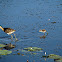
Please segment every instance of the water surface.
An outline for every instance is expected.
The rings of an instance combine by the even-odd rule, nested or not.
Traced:
[[[38,62],[54,62],[54,60],[52,59],[47,59],[46,61],[44,60],[46,59],[42,58],[42,54],[43,56],[45,51],[47,52],[47,56],[49,54],[54,54],[61,55],[62,57],[62,51],[61,53],[62,49],[62,17],[61,19],[62,13],[62,1],[60,0],[0,0],[0,25],[3,27],[9,27],[15,29],[16,31],[15,33],[19,41],[16,43],[17,47],[11,50],[13,51],[13,50],[22,49],[28,47],[38,47],[43,49],[43,52],[39,52],[39,53],[35,55],[31,54],[33,55],[26,53],[28,54],[22,53],[24,52],[19,51],[20,53],[25,55],[26,56],[18,55],[13,55],[14,52],[12,54],[5,56],[3,56],[0,60],[0,62],[18,62],[16,61],[21,62],[27,62],[28,59],[29,61],[30,62],[34,62],[32,61]],[[3,43],[9,43],[11,42],[10,35],[9,36],[1,30],[0,31],[0,42]],[[39,32],[40,29],[46,29],[48,33],[48,34],[45,39],[40,39],[40,37],[44,34]],[[57,23],[52,23],[52,22],[56,22]],[[45,34],[47,34],[46,32]],[[17,53],[16,51],[15,53]]]

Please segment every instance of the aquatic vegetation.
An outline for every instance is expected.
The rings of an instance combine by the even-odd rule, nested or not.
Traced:
[[[55,23],[57,22],[50,22],[54,24]]]
[[[20,55],[20,53],[16,53],[19,55]]]
[[[0,55],[5,55],[13,53],[11,52],[13,51],[4,50],[0,50]]]
[[[57,55],[53,54],[49,54],[48,56],[42,56],[44,57],[52,59],[58,59],[62,58],[62,56]]]
[[[57,55],[53,54],[51,54],[47,57],[53,59],[54,59],[55,62],[62,62],[62,56]]]
[[[20,55],[24,56],[26,55],[22,54]]]
[[[15,45],[13,45],[10,43],[11,44],[6,44],[6,46],[4,48],[8,50],[13,49],[11,48],[15,48]]]
[[[51,55],[48,55],[48,58],[54,59],[58,59],[62,58],[61,56],[53,54],[49,54]]]
[[[43,56],[43,58],[47,58],[54,59],[55,62],[62,62],[62,56],[53,54],[51,54],[47,56]]]
[[[29,52],[26,50],[20,50],[23,52]]]
[[[30,54],[36,55],[38,53],[32,53]]]
[[[16,54],[19,55],[26,56],[24,54],[18,53]]]
[[[12,53],[12,51],[5,50],[1,50],[5,47],[7,47],[7,45],[0,44],[0,48],[1,46],[0,51],[0,55],[6,55]]]
[[[60,59],[54,59],[55,62],[62,62],[62,58]]]
[[[0,47],[5,47],[7,45],[0,44]]]
[[[38,51],[42,50],[42,48],[34,47],[26,47],[28,48],[24,48],[24,50],[31,51]]]

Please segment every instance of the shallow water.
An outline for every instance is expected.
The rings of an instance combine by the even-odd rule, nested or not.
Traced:
[[[12,54],[5,56],[3,56],[0,60],[0,62],[18,62],[16,61],[21,62],[27,62],[28,59],[29,61],[29,62],[54,62],[54,60],[52,59],[46,59],[46,61],[45,60],[45,58],[42,58],[42,55],[44,55],[44,52],[47,52],[47,56],[49,54],[54,54],[61,55],[62,57],[62,51],[61,53],[62,49],[62,17],[61,19],[62,13],[62,1],[60,0],[32,0],[34,1],[30,0],[0,0],[0,25],[3,27],[9,27],[15,29],[16,31],[15,33],[18,39],[18,43],[17,41],[16,46],[17,44],[16,48],[12,49],[11,49],[13,52]],[[14,50],[26,48],[27,47],[39,47],[43,49],[43,52],[37,52],[39,53],[35,55],[19,51],[17,52],[21,52],[19,53],[24,54],[24,56],[20,55],[13,55],[14,52]],[[0,43],[9,43],[11,42],[10,35],[9,36],[1,30],[0,31]],[[48,34],[45,39],[41,38],[40,37],[44,34],[39,32],[40,29],[46,29],[48,33]],[[52,22],[56,22],[57,23],[52,23]],[[46,32],[45,34],[47,34]],[[17,53],[16,51],[15,53]]]

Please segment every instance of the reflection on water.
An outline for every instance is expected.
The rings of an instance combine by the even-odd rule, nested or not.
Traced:
[[[62,37],[61,31],[62,33],[62,21],[61,14],[62,16],[61,12],[62,14],[61,8],[62,10],[61,5],[62,7],[62,1],[56,0],[45,0],[47,1],[43,0],[8,0],[10,1],[6,0],[0,0],[0,25],[3,27],[9,27],[15,29],[16,31],[15,33],[18,40],[16,43],[17,47],[13,49],[12,50],[12,51],[16,49],[22,49],[28,47],[38,47],[44,49],[42,50],[47,52],[47,54],[51,54],[51,53],[55,54],[62,55],[61,49],[57,49],[61,47],[62,46],[57,46],[58,43],[58,45],[62,44],[62,39],[61,35]],[[42,52],[38,54],[34,55],[32,53],[32,55],[27,53],[27,56],[25,53],[18,51],[16,52],[19,53],[24,54],[26,55],[22,57],[22,55],[17,56],[16,54],[15,56],[13,55],[5,56],[5,61],[4,60],[4,58],[0,59],[1,62],[3,61],[3,62],[8,62],[9,59],[9,62],[13,61],[14,62],[18,61],[27,62],[27,59],[30,62],[46,62],[46,61],[49,62],[54,62],[54,60],[48,59],[45,60],[47,61],[43,60],[45,59],[40,57],[42,57],[43,54],[44,56],[44,51],[42,54]],[[0,42],[3,43],[3,42],[8,44],[9,43],[11,42],[11,38],[10,40],[11,37],[4,33],[0,30]],[[43,29],[47,30],[48,33],[45,33],[45,36],[43,33],[39,33],[40,28],[41,29]],[[13,44],[15,42],[14,40]],[[56,52],[57,51],[59,52]],[[13,60],[14,59],[16,60]]]

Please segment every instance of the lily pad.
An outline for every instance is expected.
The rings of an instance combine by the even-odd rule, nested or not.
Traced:
[[[11,48],[15,48],[15,45],[14,45],[10,43],[11,44],[6,44],[6,46],[4,48],[8,50],[13,49]]]
[[[7,45],[0,44],[0,47],[5,47]]]
[[[0,50],[0,55],[6,55],[12,53],[12,51],[4,50]]]
[[[42,56],[43,58],[47,58],[54,59],[55,62],[62,62],[62,56],[57,55],[53,54],[51,54],[47,56]]]
[[[29,52],[25,50],[24,50],[20,50],[23,52]]]
[[[42,50],[42,48],[34,47],[27,47],[29,48],[24,48],[24,50],[31,51],[38,51]]]
[[[53,54],[49,54],[51,55],[48,55],[48,58],[54,59],[58,59],[62,58],[61,56]]]
[[[62,62],[62,58],[60,59],[54,59],[55,62]]]

